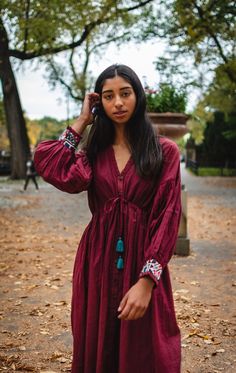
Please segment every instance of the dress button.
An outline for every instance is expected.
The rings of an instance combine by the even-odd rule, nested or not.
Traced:
[[[123,176],[121,175],[119,176],[118,177],[119,180],[123,180]]]

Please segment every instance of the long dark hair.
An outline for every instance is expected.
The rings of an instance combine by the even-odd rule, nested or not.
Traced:
[[[144,90],[138,77],[132,69],[125,65],[120,65],[116,64],[110,66],[101,73],[98,78],[95,85],[95,92],[101,96],[103,87],[105,80],[119,76],[121,77],[131,84],[136,96],[136,106],[132,116],[125,126],[125,135],[130,147],[132,155],[136,168],[138,174],[143,178],[156,177],[159,173],[162,162],[162,150],[158,138],[146,113],[146,98]],[[100,103],[99,108],[94,120],[94,123],[89,133],[86,145],[87,154],[90,162],[93,163],[98,153],[114,143],[115,137],[115,128],[113,123],[107,116],[103,108],[102,103]]]

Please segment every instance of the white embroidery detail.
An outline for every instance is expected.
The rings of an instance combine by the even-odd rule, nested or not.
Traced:
[[[79,134],[78,135],[78,136],[71,132],[69,128],[66,128],[63,133],[60,135],[59,140],[61,140],[63,141],[65,146],[69,148],[74,148],[75,150],[81,138]]]
[[[154,259],[151,259],[147,261],[142,269],[141,274],[141,276],[149,273],[153,275],[157,280],[157,282],[160,278],[162,273],[162,267],[160,263]]]

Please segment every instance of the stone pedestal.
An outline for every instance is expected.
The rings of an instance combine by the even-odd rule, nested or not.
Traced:
[[[184,185],[182,185],[181,197],[182,211],[179,229],[175,252],[176,254],[186,256],[190,254],[190,241],[188,237],[187,216],[187,190],[186,190]]]
[[[188,116],[182,113],[174,113],[168,112],[166,113],[148,113],[149,118],[151,121],[156,132],[160,135],[162,135],[174,140],[181,137],[185,135],[188,131],[186,124]],[[188,237],[187,226],[187,192],[184,186],[182,186],[181,198],[182,202],[182,212],[177,242],[176,246],[175,253],[179,255],[189,255],[190,251],[190,241]]]

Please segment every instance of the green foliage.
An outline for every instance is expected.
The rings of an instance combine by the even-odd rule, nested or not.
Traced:
[[[219,111],[225,114],[225,120],[222,121],[223,125],[221,133],[224,138],[228,140],[235,139],[236,137],[236,128],[228,123],[230,123],[229,118],[232,118],[232,114],[235,110],[236,104],[236,83],[232,82],[225,70],[226,69],[226,64],[220,64],[215,71],[215,76],[203,98],[197,105],[191,116],[191,118],[188,122],[188,128],[190,129],[191,135],[197,145],[202,143],[204,139],[204,132],[206,128],[206,124],[212,122],[214,118],[213,111]],[[230,65],[233,70],[234,61],[230,61],[227,65]]]
[[[182,51],[191,51],[194,55],[196,64],[213,62],[217,66],[220,61],[226,63],[228,59],[234,55],[235,25],[235,1],[214,0],[202,0],[198,1],[192,0],[177,0],[173,2],[173,13],[172,20],[167,25],[169,37],[176,42]]]
[[[129,13],[122,10],[129,6],[133,6],[137,5],[138,1],[120,1],[118,6],[116,2],[109,0],[102,0],[98,1],[88,0],[84,1],[68,0],[62,2],[58,0],[45,0],[25,2],[27,1],[12,0],[4,2],[5,6],[1,8],[1,15],[6,22],[6,26],[12,32],[8,34],[11,36],[11,47],[20,50],[28,52],[34,52],[38,51],[41,55],[44,50],[66,45],[80,37],[83,32],[93,30],[98,32],[99,25],[107,23],[128,24],[136,17],[136,13]]]
[[[202,143],[204,139],[204,133],[207,123],[211,122],[213,119],[213,113],[210,111],[206,109],[206,106],[204,101],[200,101],[197,105],[193,112],[191,113],[190,118],[187,122],[187,126],[190,131],[191,137],[194,141],[196,145],[198,145]]]
[[[198,176],[236,176],[236,169],[228,168],[207,167],[206,167],[199,167],[198,170]]]
[[[229,77],[227,71],[229,69],[236,72],[236,59],[232,59],[226,64],[222,64],[217,67],[215,71],[215,76],[204,98],[205,104],[207,106],[209,106],[216,110],[221,111],[226,113],[230,113],[234,111],[236,106],[236,82],[233,82]]]
[[[184,137],[180,137],[182,138],[175,139],[176,144],[177,144],[179,149],[182,154],[184,153],[186,145],[186,139],[185,141]]]
[[[175,112],[184,113],[186,109],[187,98],[185,92],[181,90],[177,91],[174,86],[166,84],[160,84],[160,90],[156,93],[146,93],[147,105],[147,110],[150,112]]]
[[[149,39],[155,37],[164,39],[166,43],[166,48],[165,57],[159,57],[156,62],[156,67],[159,72],[161,82],[173,83],[186,88],[188,91],[195,89],[201,89],[202,97],[207,91],[208,99],[208,104],[211,108],[227,112],[231,112],[235,102],[236,67],[235,48],[236,32],[235,1],[229,0],[201,0],[197,1],[193,0],[160,0],[158,6],[156,6],[156,13],[144,27],[142,31],[143,39]]]
[[[154,36],[164,38],[168,41],[168,48],[176,55],[180,56],[184,53],[193,55],[195,60],[196,66],[203,62],[212,64],[216,67],[220,63],[224,62],[234,55],[235,51],[235,45],[234,43],[236,35],[235,22],[235,1],[231,0],[226,1],[224,0],[201,0],[197,1],[193,0],[162,0],[155,8],[155,12],[142,31],[143,39],[153,38]]]
[[[235,128],[233,129],[232,129],[225,131],[222,132],[223,136],[228,140],[232,140],[230,139],[235,140],[236,138],[236,128]]]
[[[66,127],[66,125],[65,121],[60,121],[54,118],[48,117],[44,117],[44,118],[37,120],[31,120],[27,118],[26,118],[28,137],[29,135],[30,144],[34,146],[38,144],[40,141],[49,139],[56,140]]]
[[[152,12],[152,0],[145,0],[141,1],[131,0],[114,1],[110,0],[81,0],[67,0],[62,2],[58,0],[22,1],[15,0],[7,1],[1,0],[3,5],[0,9],[0,15],[8,34],[10,50],[9,55],[24,60],[40,57],[40,62],[46,63],[48,78],[53,88],[57,84],[61,84],[74,100],[83,100],[84,94],[90,87],[92,79],[92,72],[87,68],[91,54],[96,54],[98,59],[107,44],[112,43],[119,43],[130,40],[132,36],[131,29],[138,30],[141,24]],[[55,57],[60,51],[64,51],[63,59]]]
[[[202,144],[198,147],[198,150],[201,154],[202,162],[206,163],[207,165],[218,166],[220,165],[225,166],[226,163],[228,167],[235,167],[236,157],[236,137],[227,138],[225,135],[225,131],[236,131],[236,113],[232,113],[226,116],[224,113],[219,112],[215,112],[214,115],[213,121],[207,123],[204,133],[204,140]]]

